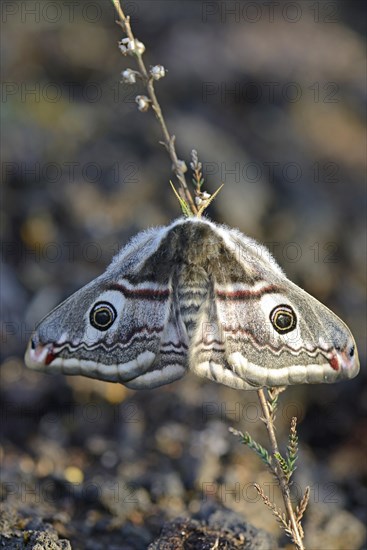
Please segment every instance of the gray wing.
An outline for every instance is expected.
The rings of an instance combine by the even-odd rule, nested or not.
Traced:
[[[26,362],[29,367],[50,372],[60,371],[66,374],[78,374],[103,380],[120,382],[132,388],[150,388],[171,382],[183,376],[186,372],[188,342],[170,284],[170,271],[166,270],[164,278],[157,279],[153,267],[148,274],[150,260],[159,246],[165,232],[158,228],[141,234],[130,242],[116,257],[105,273],[74,294],[44,318],[35,330],[26,354]],[[96,325],[96,313],[101,316],[104,325]],[[111,315],[111,320],[102,316]]]
[[[344,323],[325,306],[287,279],[270,254],[265,248],[235,231],[227,230],[222,235],[228,249],[236,253],[226,263],[213,271],[210,293],[199,311],[195,334],[190,348],[189,361],[190,369],[200,375],[236,388],[249,389],[265,386],[281,386],[290,384],[331,382],[355,376],[360,368],[352,335]],[[284,312],[292,316],[295,323],[285,330],[275,329],[274,320],[284,322]],[[243,283],[238,278],[238,268],[243,269]],[[237,270],[228,265],[229,261],[237,262]],[[236,278],[231,277],[230,272],[236,273]]]

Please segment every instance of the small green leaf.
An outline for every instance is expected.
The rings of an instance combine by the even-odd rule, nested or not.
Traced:
[[[287,461],[288,467],[291,473],[291,474],[295,471],[296,467],[295,465],[298,457],[298,444],[297,425],[297,421],[296,417],[292,417],[291,426],[289,436],[287,450]]]
[[[284,474],[286,475],[287,479],[290,477],[291,473],[287,460],[278,452],[279,453],[275,453],[274,456],[276,459]]]
[[[190,217],[194,216],[188,204],[179,194],[175,188],[172,182],[170,180],[170,184],[180,204],[182,212],[185,217]]]
[[[242,443],[246,445],[257,454],[260,458],[267,466],[272,467],[271,457],[270,456],[267,450],[261,445],[254,440],[248,432],[246,432],[241,435]]]

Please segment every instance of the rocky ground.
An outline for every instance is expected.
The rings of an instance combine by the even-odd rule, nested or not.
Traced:
[[[36,17],[25,10],[27,2],[6,3],[3,20],[4,100],[2,106],[6,138],[3,142],[1,333],[1,500],[0,544],[4,548],[142,549],[175,548],[292,548],[253,488],[254,481],[262,485],[266,494],[281,504],[274,482],[259,460],[227,430],[230,426],[247,431],[267,446],[255,392],[239,392],[192,376],[153,391],[134,392],[117,385],[84,379],[42,375],[25,369],[22,358],[32,327],[52,307],[102,272],[118,248],[140,229],[170,221],[179,211],[169,186],[170,164],[165,152],[157,143],[161,136],[152,115],[137,112],[133,97],[143,90],[120,85],[120,72],[133,63],[120,55],[115,43],[121,38],[110,3],[104,0],[57,11],[48,1],[36,3]],[[191,148],[199,150],[209,193],[226,184],[208,213],[214,220],[232,225],[267,244],[289,277],[341,316],[351,327],[359,348],[362,372],[354,381],[328,386],[290,388],[282,395],[277,418],[277,435],[284,449],[291,417],[299,417],[300,454],[293,491],[295,504],[307,484],[311,487],[310,507],[305,517],[306,546],[310,550],[359,550],[365,548],[366,486],[366,439],[365,183],[365,48],[363,33],[365,10],[363,2],[311,2],[280,3],[272,19],[265,2],[257,14],[245,3],[234,3],[236,12],[230,15],[228,2],[153,2],[127,2],[138,37],[147,44],[147,66],[161,62],[170,72],[156,87],[171,131],[176,134],[179,155],[188,162]]]

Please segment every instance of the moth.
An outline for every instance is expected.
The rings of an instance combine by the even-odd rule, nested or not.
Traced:
[[[181,218],[167,226],[147,230],[138,234],[118,253],[104,273],[75,293],[45,317],[36,328],[27,348],[25,359],[27,366],[37,370],[84,376],[121,383],[133,389],[152,388],[178,380],[189,370],[199,375],[234,388],[249,390],[265,386],[279,386],[308,383],[330,383],[355,377],[359,371],[359,361],[355,342],[349,329],[334,313],[288,279],[266,248],[238,231],[212,222],[204,218]]]

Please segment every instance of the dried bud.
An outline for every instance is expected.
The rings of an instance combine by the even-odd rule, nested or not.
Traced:
[[[128,52],[128,47],[130,40],[127,38],[123,38],[119,43],[119,48],[124,55],[126,55]]]
[[[165,75],[166,70],[165,69],[162,65],[157,65],[152,67],[151,66],[150,73],[151,75],[154,80],[158,80],[164,77]]]
[[[144,53],[145,49],[145,45],[140,41],[136,39],[135,40],[135,50],[138,54],[142,55]]]
[[[135,100],[138,105],[138,107],[139,111],[144,112],[146,112],[149,108],[150,104],[150,100],[146,96],[142,95],[138,95],[135,99]]]
[[[201,198],[198,196],[195,197],[195,202],[198,207],[202,202],[203,202]]]
[[[128,68],[129,69],[126,69],[121,73],[123,80],[124,83],[133,84],[137,83],[136,82],[136,71],[134,71]]]
[[[143,43],[136,39],[132,40],[126,37],[119,42],[119,47],[121,51],[124,55],[131,54],[140,54],[144,53],[145,49],[145,47]]]

